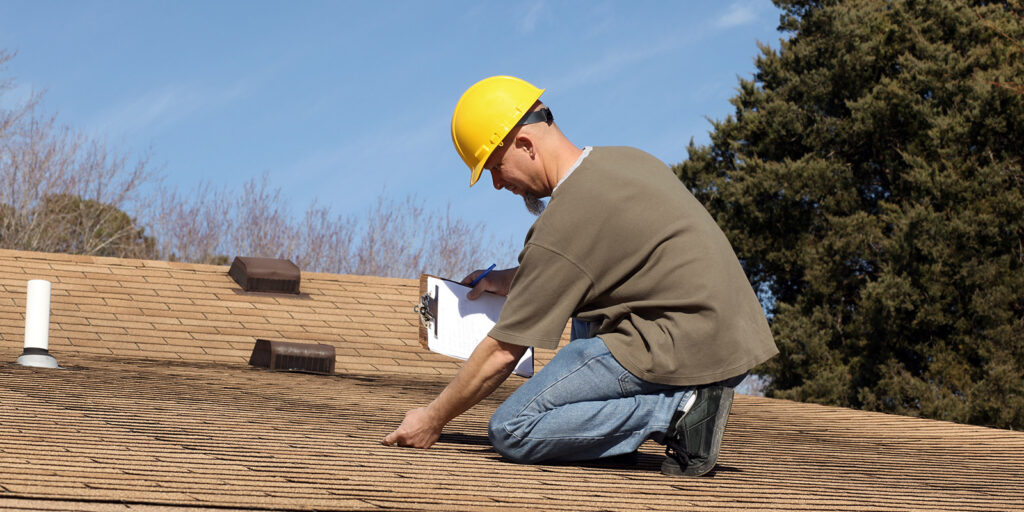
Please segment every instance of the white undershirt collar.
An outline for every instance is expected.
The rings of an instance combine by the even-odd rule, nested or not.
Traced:
[[[568,170],[566,173],[556,185],[552,191],[552,194],[579,166],[582,162],[590,153],[593,147],[587,145],[583,150],[581,154],[572,166]]]

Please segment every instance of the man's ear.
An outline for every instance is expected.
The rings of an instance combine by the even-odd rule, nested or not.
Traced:
[[[531,159],[534,158],[535,154],[534,145],[532,139],[529,134],[523,133],[518,133],[515,138],[515,148],[525,150],[529,155]]]

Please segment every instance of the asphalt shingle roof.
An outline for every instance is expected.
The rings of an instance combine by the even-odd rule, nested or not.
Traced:
[[[243,293],[227,275],[227,267],[6,251],[0,250],[0,505],[2,510],[354,510],[748,510],[1011,510],[1024,508],[1024,433],[745,396],[736,399],[716,473],[711,478],[679,479],[660,475],[661,447],[648,441],[635,464],[603,463],[528,466],[506,462],[491,449],[485,435],[488,416],[522,379],[514,376],[491,397],[451,423],[436,446],[426,451],[381,446],[380,439],[400,422],[405,411],[432,400],[459,367],[459,362],[422,350],[416,340],[417,321],[412,309],[419,287],[415,280],[302,273],[302,296]],[[337,352],[336,376],[271,372],[246,365],[256,338],[333,344]],[[33,369],[13,364],[22,349],[26,282],[36,277],[53,281],[50,349],[64,370]],[[551,352],[538,352],[539,361],[549,360]]]

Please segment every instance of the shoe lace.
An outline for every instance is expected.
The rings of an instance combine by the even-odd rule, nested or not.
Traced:
[[[685,447],[687,446],[685,430],[681,430],[678,434],[680,442],[677,444],[675,439],[666,440],[665,444],[666,448],[665,452],[666,456],[671,458],[679,464],[680,469],[684,469],[690,466],[691,462],[690,458],[686,451]]]

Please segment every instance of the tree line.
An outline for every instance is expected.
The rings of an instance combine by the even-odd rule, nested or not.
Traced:
[[[8,98],[15,81],[9,77],[0,81],[0,106],[0,128],[0,247],[11,249],[216,264],[227,264],[235,255],[286,258],[308,271],[415,278],[422,272],[459,277],[483,261],[510,262],[518,251],[512,240],[489,239],[481,225],[467,222],[448,210],[427,209],[418,197],[392,198],[382,192],[373,206],[360,214],[340,215],[314,203],[298,216],[291,212],[279,190],[268,185],[266,176],[248,181],[238,191],[203,183],[184,191],[165,185],[147,155],[134,159],[57,122],[56,116],[41,113],[39,92],[20,102]],[[0,50],[0,72],[14,55]],[[428,234],[421,226],[433,226]]]

